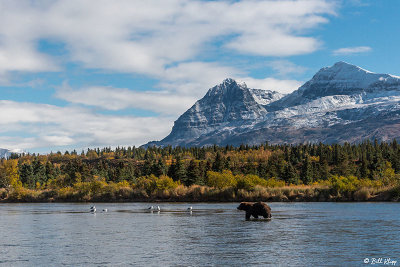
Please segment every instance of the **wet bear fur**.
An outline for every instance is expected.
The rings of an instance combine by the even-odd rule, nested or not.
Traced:
[[[271,218],[271,209],[266,203],[260,202],[241,202],[241,203],[237,208],[238,210],[242,210],[246,211],[246,215],[245,216],[246,220],[249,220],[251,215],[255,218],[258,218],[258,216],[262,216],[265,218]]]

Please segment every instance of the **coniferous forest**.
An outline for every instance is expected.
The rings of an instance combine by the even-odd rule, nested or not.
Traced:
[[[0,197],[2,201],[197,201],[240,201],[244,200],[285,201],[378,201],[387,200],[398,201],[400,196],[400,144],[395,141],[382,143],[368,141],[358,144],[335,144],[271,145],[267,143],[257,146],[242,145],[238,147],[229,146],[191,147],[151,147],[147,148],[126,147],[89,149],[81,152],[76,151],[51,153],[46,155],[26,154],[14,154],[8,159],[2,159],[0,163]]]

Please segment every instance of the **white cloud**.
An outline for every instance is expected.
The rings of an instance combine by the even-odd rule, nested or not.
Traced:
[[[302,81],[292,80],[280,80],[272,78],[258,79],[256,79],[249,77],[245,78],[242,78],[239,80],[245,82],[247,86],[251,88],[264,89],[276,91],[280,92],[285,94],[290,93],[297,89],[302,85]]]
[[[153,111],[165,115],[179,115],[189,108],[200,98],[204,96],[208,89],[215,85],[220,83],[223,79],[240,75],[240,71],[230,67],[221,66],[216,63],[208,62],[189,62],[179,64],[175,66],[167,68],[158,77],[161,82],[157,85],[163,90],[157,91],[139,91],[126,88],[116,88],[109,86],[92,86],[73,89],[66,83],[56,89],[55,97],[62,99],[71,103],[99,107],[103,109],[114,110],[119,110],[129,108],[135,108]]]
[[[70,88],[66,83],[58,89],[55,96],[71,103],[80,104],[99,107],[106,110],[120,110],[130,108],[135,108],[152,111],[164,114],[169,114],[178,115],[182,113],[195,103],[197,99],[193,97],[185,96],[181,96],[167,92],[159,92],[149,91],[145,92],[141,91],[134,91],[124,88],[120,88],[93,86],[84,88],[74,89]]]
[[[319,42],[313,38],[307,37],[302,37],[287,35],[275,34],[277,35],[271,35],[266,38],[260,39],[258,35],[254,34],[255,35],[248,35],[242,36],[238,38],[233,42],[227,45],[228,48],[232,48],[237,50],[245,54],[250,54],[266,56],[289,56],[294,55],[307,54],[313,52],[319,48],[320,46]]]
[[[244,74],[243,72],[235,68],[231,67],[222,66],[214,62],[188,62],[186,63],[181,63],[173,67],[167,68],[160,77],[161,82],[160,82],[159,86],[175,94],[187,96],[189,95],[196,98],[202,97],[207,92],[208,88],[220,83],[224,79],[228,77],[240,76]]]
[[[303,74],[307,69],[307,68],[295,64],[287,60],[276,60],[268,63],[268,67],[269,66],[280,76],[286,76],[290,74]]]
[[[37,50],[37,45],[40,40],[47,39],[64,44],[69,55],[62,60],[82,63],[85,67],[90,68],[155,75],[162,75],[167,65],[194,59],[202,50],[203,45],[221,37],[229,37],[221,46],[236,50],[241,53],[268,56],[282,56],[295,55],[313,52],[319,47],[319,40],[309,36],[303,36],[305,32],[327,21],[325,15],[334,14],[335,6],[331,1],[320,0],[298,1],[204,1],[162,0],[136,1],[120,0],[110,1],[104,0],[88,1],[72,0],[42,1],[34,2],[27,0],[14,2],[0,1],[2,13],[0,17],[0,71],[44,71],[57,69],[59,61]]]
[[[216,57],[208,57],[206,47],[214,52],[232,55],[239,54],[280,57],[310,53],[319,48],[321,41],[309,34],[312,29],[328,22],[327,17],[335,14],[336,3],[326,0],[297,0],[275,1],[270,0],[212,1],[180,0],[94,0],[90,1],[74,0],[36,1],[26,0],[14,1],[0,0],[0,83],[6,84],[11,72],[29,72],[60,71],[72,62],[82,68],[99,70],[107,72],[143,74],[159,81],[159,91],[135,91],[130,88],[117,88],[93,85],[72,89],[65,85],[56,90],[56,96],[76,105],[64,107],[40,104],[0,101],[0,147],[17,148],[28,148],[77,145],[108,145],[141,144],[164,137],[169,131],[176,116],[205,94],[208,89],[228,77],[244,80],[251,87],[289,92],[294,90],[301,84],[297,80],[280,80],[272,78],[256,79],[235,67],[221,64]],[[147,118],[116,115],[101,115],[86,106],[116,110],[135,108],[151,110],[163,114],[158,117]],[[38,45],[44,40],[61,46],[66,50],[64,55],[52,55]],[[274,69],[280,76],[301,71],[296,65],[281,61],[281,66],[276,65]],[[8,135],[13,131],[23,133],[21,137]],[[201,60],[207,58],[207,62]]]
[[[47,71],[56,71],[60,68],[52,61],[50,57],[46,55],[33,50],[34,49],[28,45],[30,44],[18,44],[11,42],[10,44],[2,45],[0,43],[0,73],[3,73],[7,71],[32,71],[36,72]]]
[[[76,107],[60,107],[51,105],[15,102],[2,100],[0,103],[0,134],[0,147],[9,148],[13,149],[18,148],[28,149],[44,147],[54,147],[71,145],[85,147],[91,146],[122,145],[140,145],[151,140],[156,140],[167,135],[172,127],[172,119],[169,117],[142,117],[126,116],[104,115],[94,113],[87,109]],[[20,136],[9,133],[17,131],[24,134]]]
[[[345,4],[354,6],[359,7],[361,7],[370,6],[371,2],[370,4],[369,0],[349,0],[343,3],[345,3]]]
[[[359,46],[357,47],[351,47],[341,48],[333,51],[333,54],[337,56],[344,55],[348,55],[355,54],[364,53],[372,51],[372,48],[368,46]]]
[[[130,108],[135,108],[152,111],[165,115],[180,115],[195,103],[199,99],[204,96],[208,89],[222,82],[222,80],[228,77],[232,77],[240,81],[244,81],[249,87],[273,90],[283,93],[287,93],[296,89],[301,85],[301,81],[291,80],[284,80],[272,78],[258,79],[249,77],[234,68],[222,67],[214,63],[192,62],[190,63],[183,63],[167,69],[162,78],[163,82],[158,85],[165,89],[162,91],[136,91],[126,88],[116,88],[109,86],[92,86],[73,89],[66,83],[59,87],[56,92],[55,97],[62,99],[71,103],[97,107],[103,109],[115,111]],[[281,67],[287,66],[286,72],[296,72],[301,71],[301,67],[289,62],[275,62],[274,67],[279,71]]]

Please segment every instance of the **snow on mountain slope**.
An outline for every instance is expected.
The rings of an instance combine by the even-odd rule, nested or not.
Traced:
[[[250,91],[252,94],[254,99],[258,104],[263,105],[267,105],[282,98],[285,95],[274,91],[267,90],[261,89],[250,89]]]
[[[337,95],[351,95],[367,93],[382,93],[386,91],[400,90],[400,79],[399,77],[387,74],[377,74],[363,69],[354,65],[343,62],[339,62],[330,67],[323,68],[315,74],[313,78],[291,94],[277,101],[271,105],[271,108],[278,109],[302,104],[321,97]]]
[[[174,143],[185,142],[221,128],[236,128],[245,125],[249,126],[262,119],[267,112],[262,104],[269,103],[278,99],[284,95],[271,91],[256,89],[249,89],[245,83],[238,83],[234,80],[229,78],[224,80],[221,84],[210,89],[203,98],[198,101],[188,110],[175,121],[171,134],[162,141]]]
[[[394,138],[400,138],[400,77],[392,75],[374,73],[344,62],[339,62],[330,67],[323,68],[314,75],[312,79],[290,94],[285,96],[273,91],[247,88],[245,84],[229,79],[209,90],[206,95],[176,121],[170,135],[159,142],[148,143],[152,145],[180,145],[187,146],[196,145],[229,144],[238,145],[242,143],[255,144],[267,141],[274,143],[284,142],[288,143],[311,142],[355,142],[360,141],[364,138],[376,138],[383,140]]]
[[[19,149],[12,149],[14,150],[4,149],[0,148],[0,159],[3,158],[8,158],[12,155],[11,154],[15,153],[19,154],[24,152],[23,151]]]

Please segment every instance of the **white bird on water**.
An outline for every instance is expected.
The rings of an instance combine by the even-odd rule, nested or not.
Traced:
[[[101,211],[105,212],[108,212],[108,209],[104,209]]]
[[[151,211],[154,210],[154,206],[151,206],[147,209]]]
[[[94,212],[96,212],[96,208],[97,207],[93,206],[90,208],[90,212],[96,213]]]
[[[158,211],[160,211],[160,207],[158,205],[156,209]]]
[[[190,213],[193,209],[191,205],[188,209],[187,207],[187,211],[190,211]]]

